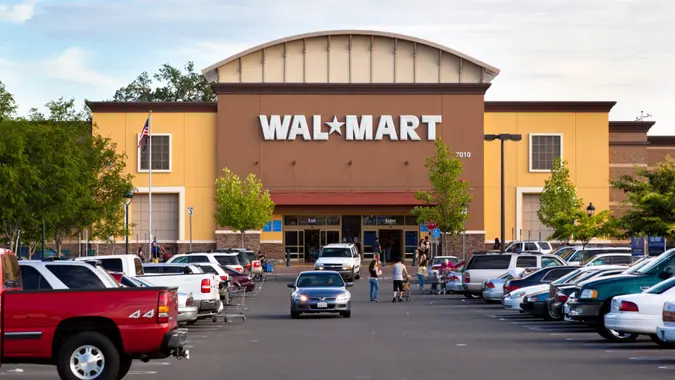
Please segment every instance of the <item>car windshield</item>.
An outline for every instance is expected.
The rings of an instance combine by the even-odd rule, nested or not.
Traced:
[[[661,294],[675,286],[675,278],[671,278],[671,279],[666,280],[659,283],[646,290],[645,293],[654,294]]]
[[[650,261],[645,265],[638,269],[635,273],[640,274],[655,274],[659,272],[670,270],[672,271],[672,267],[675,263],[673,263],[673,258],[675,258],[675,249],[672,249],[661,254],[657,259]]]
[[[297,284],[297,288],[306,288],[329,287],[343,287],[344,283],[341,276],[337,273],[312,273],[310,274],[302,274],[298,277]]]
[[[347,258],[351,257],[351,252],[349,248],[335,248],[325,247],[319,252],[319,257],[332,258]]]
[[[565,260],[567,260],[572,254],[572,253],[576,251],[576,248],[572,247],[564,247],[553,253],[556,255]]]
[[[219,264],[224,266],[227,265],[240,265],[239,261],[235,255],[215,255],[214,257]]]
[[[635,273],[647,264],[653,260],[650,259],[641,259],[637,262],[631,267],[624,272],[624,274],[633,274]]]
[[[552,282],[553,285],[556,285],[565,283],[569,280],[578,275],[582,272],[581,269],[577,269]]]

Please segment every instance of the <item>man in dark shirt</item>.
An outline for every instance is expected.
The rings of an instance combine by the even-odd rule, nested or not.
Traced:
[[[372,252],[374,256],[377,255],[378,257],[382,257],[381,252],[382,254],[382,248],[378,237],[376,237],[376,238],[372,245]],[[386,264],[383,260],[383,266]]]

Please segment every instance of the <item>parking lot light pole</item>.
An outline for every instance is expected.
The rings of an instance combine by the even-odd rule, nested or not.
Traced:
[[[501,241],[500,248],[500,252],[504,254],[505,242],[505,174],[504,151],[504,141],[513,141],[517,142],[522,140],[522,134],[484,134],[484,140],[488,142],[496,140],[500,140],[501,144],[501,216],[501,220],[500,224],[501,228],[500,235]]]
[[[130,192],[125,193],[124,197],[125,199],[125,231],[125,254],[129,254],[129,207],[133,199],[133,195],[134,195],[132,191],[128,191]]]

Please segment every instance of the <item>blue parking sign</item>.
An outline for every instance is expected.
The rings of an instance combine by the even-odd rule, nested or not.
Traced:
[[[436,227],[433,231],[433,238],[437,238],[436,239],[440,237],[440,230],[437,228]]]

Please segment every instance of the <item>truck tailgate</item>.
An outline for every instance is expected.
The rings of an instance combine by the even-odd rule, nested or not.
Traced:
[[[196,273],[196,274],[145,275],[140,277],[149,282],[158,286],[177,286],[179,292],[189,293],[191,292],[195,301],[210,300],[220,300],[219,287],[221,280],[217,275],[209,273],[209,274]],[[208,292],[203,292],[202,285],[204,280],[208,280],[209,286]]]
[[[157,309],[159,294],[170,289],[159,287],[155,288],[115,288],[84,290],[55,290],[15,291],[5,292],[2,296],[2,316],[4,323],[4,356],[9,357],[27,356],[49,358],[52,354],[52,341],[59,324],[84,322],[84,317],[90,321],[95,320],[105,323],[114,323],[119,330],[125,351],[129,353],[145,353],[159,351],[165,333],[177,327],[177,306],[171,313],[168,323],[157,323]]]

